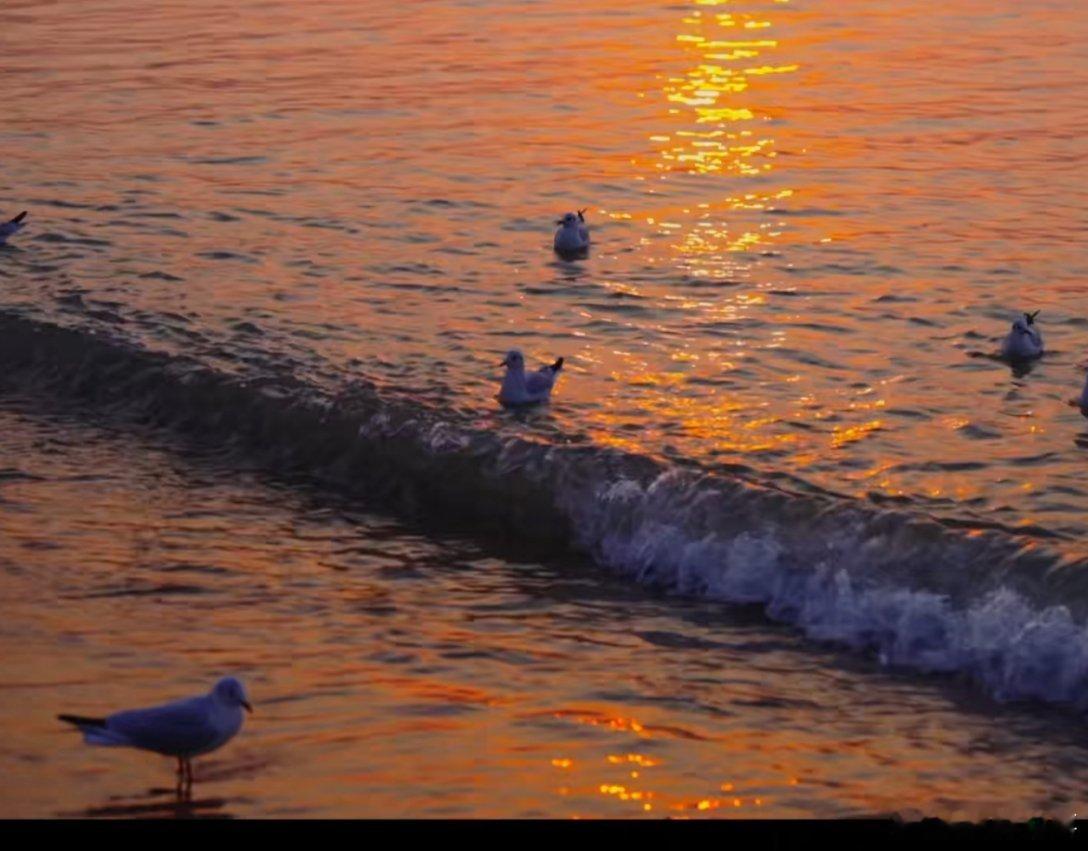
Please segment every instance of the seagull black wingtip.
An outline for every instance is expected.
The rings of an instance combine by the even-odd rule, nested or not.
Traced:
[[[56,716],[58,720],[78,726],[84,726],[105,727],[107,723],[105,718],[93,718],[89,717],[65,714],[60,714]]]
[[[18,224],[28,215],[28,211],[23,211],[9,221],[9,224]]]

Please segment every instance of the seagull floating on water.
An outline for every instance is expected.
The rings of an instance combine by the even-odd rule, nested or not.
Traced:
[[[1044,352],[1042,336],[1035,324],[1035,319],[1040,311],[1036,311],[1032,313],[1025,313],[1015,319],[1009,333],[1003,342],[1001,352],[1002,357],[1012,360],[1027,360],[1041,356]]]
[[[23,211],[7,222],[0,224],[0,245],[4,244],[8,238],[16,233],[25,226],[24,220],[28,214],[28,211]]]
[[[586,251],[589,247],[590,239],[584,216],[585,208],[573,212],[569,212],[556,222],[559,226],[556,232],[554,240],[554,250],[561,255],[575,255]]]
[[[501,365],[507,369],[498,397],[501,404],[508,407],[536,404],[548,401],[557,377],[563,366],[564,358],[560,357],[551,365],[542,367],[536,372],[526,375],[523,354],[517,350],[510,350]]]
[[[1079,398],[1073,402],[1080,410],[1085,417],[1088,417],[1088,379],[1086,379],[1085,385]]]
[[[83,733],[85,742],[94,745],[134,747],[178,758],[178,786],[183,782],[191,786],[193,780],[191,758],[217,750],[238,733],[243,723],[243,709],[253,712],[244,687],[236,678],[226,677],[219,680],[207,695],[180,700],[150,708],[123,711],[101,718],[62,714],[58,719],[74,725]]]

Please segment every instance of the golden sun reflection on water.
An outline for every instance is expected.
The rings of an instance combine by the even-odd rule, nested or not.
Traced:
[[[768,178],[777,168],[776,141],[770,131],[770,120],[783,118],[766,101],[775,101],[769,81],[778,82],[799,69],[800,64],[781,58],[783,41],[774,35],[774,3],[734,3],[694,0],[677,23],[674,44],[681,54],[677,72],[666,72],[659,80],[657,96],[664,105],[663,120],[648,136],[653,155],[634,162],[637,180],[649,181],[655,171],[658,180],[696,181],[701,197],[693,203],[663,204],[638,212],[609,212],[612,219],[641,219],[653,229],[640,242],[648,254],[656,244],[663,256],[649,258],[648,263],[674,263],[689,281],[711,287],[698,296],[671,291],[657,294],[632,290],[623,293],[654,298],[667,309],[685,311],[698,325],[735,324],[767,300],[762,285],[751,281],[753,260],[769,253],[784,224],[766,215],[796,193],[778,178],[769,184]],[[733,397],[718,387],[709,392],[692,392],[692,380],[715,380],[735,370],[745,355],[743,342],[735,340],[727,351],[694,353],[683,345],[667,354],[668,364],[630,353],[607,365],[614,380],[648,390],[638,404],[654,413],[655,422],[666,423],[669,434],[708,441],[716,452],[746,454],[782,450],[800,451],[802,435],[771,428],[792,416],[752,409],[751,400]],[[629,413],[612,404],[596,417],[605,427],[593,436],[605,444],[636,451],[645,447],[645,434],[627,434],[621,426]],[[824,452],[864,438],[866,426],[848,426],[835,433],[812,452]]]
[[[552,757],[549,765],[563,773],[563,783],[554,790],[561,797],[594,794],[637,812],[659,812],[667,816],[683,818],[705,814],[717,810],[745,810],[747,814],[773,800],[765,791],[755,788],[741,789],[734,780],[723,779],[716,788],[721,794],[707,794],[711,791],[704,787],[698,791],[673,777],[667,778],[655,771],[669,762],[664,757],[647,753],[639,749],[605,753],[590,761],[578,761],[566,756]],[[619,734],[634,734],[638,742],[659,739],[690,739],[709,742],[702,734],[687,728],[653,724],[607,710],[588,710],[556,712],[555,717],[581,724],[608,729]],[[784,765],[779,768],[785,772],[780,782],[783,787],[797,786],[799,782]]]
[[[773,54],[779,47],[778,39],[752,35],[753,31],[765,34],[773,25],[762,13],[743,11],[716,12],[695,8],[683,17],[676,40],[690,66],[682,75],[668,76],[662,89],[672,127],[649,138],[658,145],[655,169],[664,174],[675,172],[692,175],[749,178],[762,176],[774,169],[777,155],[774,138],[764,129],[769,116],[752,101],[749,90],[754,79],[797,71],[798,64],[774,64]],[[747,251],[770,243],[768,231],[776,225],[766,222],[738,231],[730,224],[728,212],[739,210],[763,210],[792,193],[790,189],[731,193],[721,202],[701,204],[702,210],[671,246],[681,257],[681,265],[696,277],[735,278],[737,264],[723,260],[722,253]],[[726,5],[722,3],[695,2],[697,7]]]

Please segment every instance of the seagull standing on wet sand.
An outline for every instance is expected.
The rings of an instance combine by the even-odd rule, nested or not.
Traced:
[[[9,237],[15,234],[25,226],[24,218],[28,215],[27,211],[23,211],[7,222],[0,224],[0,245],[3,245]]]
[[[193,779],[191,759],[218,749],[236,735],[242,726],[244,716],[242,710],[252,711],[245,689],[240,681],[232,677],[225,677],[217,682],[208,694],[176,701],[156,707],[123,711],[101,718],[62,714],[58,719],[74,725],[83,733],[85,742],[93,745],[134,747],[178,758],[178,785],[191,787]]]
[[[585,251],[589,248],[590,239],[584,216],[585,209],[583,208],[574,213],[569,212],[556,222],[559,226],[554,238],[554,251],[561,255],[574,255]]]
[[[529,405],[548,401],[557,377],[563,366],[564,358],[560,357],[551,365],[542,367],[536,372],[526,375],[523,354],[517,350],[510,350],[501,365],[507,369],[498,397],[501,404],[507,407]]]
[[[1044,351],[1042,337],[1034,322],[1039,310],[1032,313],[1025,313],[1015,319],[1009,333],[1003,342],[1001,352],[1002,357],[1011,360],[1026,360],[1036,358],[1042,355]]]

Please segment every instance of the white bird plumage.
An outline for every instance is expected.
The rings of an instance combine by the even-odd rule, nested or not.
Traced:
[[[1039,310],[1032,313],[1024,313],[1013,321],[1011,330],[1003,341],[1001,352],[1002,357],[1011,360],[1028,360],[1041,356],[1044,351],[1042,336],[1034,322]]]
[[[498,396],[499,402],[505,406],[516,406],[529,405],[544,402],[549,399],[557,377],[563,366],[564,358],[560,357],[553,364],[541,367],[538,371],[529,374],[525,372],[524,357],[519,350],[510,350],[501,365],[507,368]]]
[[[243,726],[243,709],[253,712],[244,687],[235,677],[226,677],[219,680],[209,693],[149,708],[121,711],[104,718],[59,714],[58,719],[74,725],[83,733],[85,742],[93,745],[134,747],[178,758],[179,784],[183,777],[189,785],[192,781],[191,758],[216,750],[235,736]]]
[[[24,220],[28,214],[27,211],[23,211],[10,220],[0,224],[0,245],[4,244],[8,238],[16,233],[25,226]]]
[[[554,251],[561,255],[575,255],[586,251],[590,243],[589,231],[584,218],[585,209],[581,209],[575,212],[568,212],[555,223],[559,225],[554,238]]]

